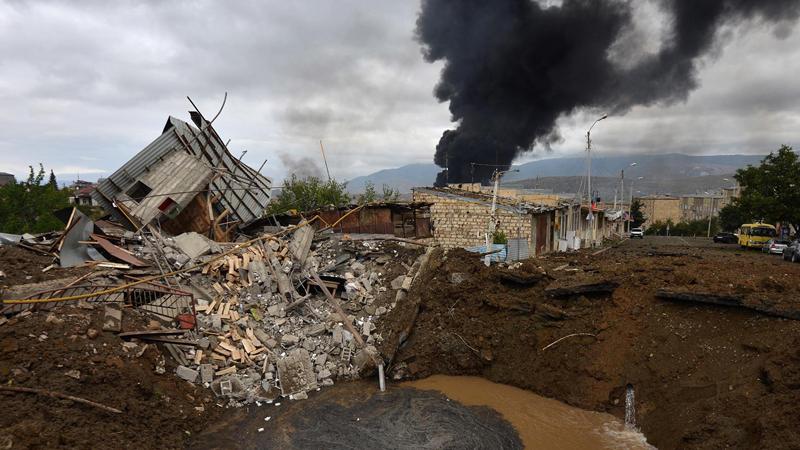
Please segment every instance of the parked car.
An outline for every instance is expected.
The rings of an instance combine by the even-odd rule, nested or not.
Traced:
[[[630,237],[631,239],[636,238],[643,239],[644,235],[644,232],[642,228],[632,228],[630,231]]]
[[[787,240],[777,239],[771,239],[762,247],[762,251],[769,254],[773,254],[782,255],[784,250],[791,242]]]
[[[800,240],[793,240],[787,247],[783,249],[782,256],[784,260],[795,262],[800,262]]]
[[[728,232],[721,232],[712,237],[714,243],[738,243],[738,237],[736,234]]]

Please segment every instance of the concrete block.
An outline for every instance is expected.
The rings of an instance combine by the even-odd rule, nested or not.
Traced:
[[[199,365],[201,381],[204,383],[209,383],[213,381],[214,375],[214,370],[212,364],[203,364]]]
[[[181,365],[176,368],[176,375],[181,378],[192,383],[194,383],[197,379],[199,374],[198,371],[189,368]]]

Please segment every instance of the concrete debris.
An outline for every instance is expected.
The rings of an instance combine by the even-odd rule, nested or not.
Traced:
[[[102,331],[117,333],[123,332],[123,300],[126,314],[142,313],[148,315],[135,333],[122,347],[126,355],[141,357],[148,348],[155,353],[154,372],[167,373],[172,367],[177,378],[206,387],[230,406],[239,406],[283,395],[299,401],[310,390],[367,375],[382,360],[376,348],[385,341],[377,329],[380,319],[397,305],[397,293],[409,291],[414,278],[409,271],[421,249],[405,242],[355,240],[344,234],[317,230],[314,223],[280,229],[277,233],[256,238],[215,229],[206,233],[171,227],[145,225],[129,232],[121,222],[112,236],[115,224],[106,220],[96,234],[91,234],[92,223],[73,211],[71,218],[72,230],[37,236],[20,237],[20,241],[43,251],[57,245],[59,240],[69,235],[64,244],[82,255],[75,264],[83,264],[94,245],[119,262],[139,260],[148,265],[115,267],[81,281],[91,289],[98,285],[113,287],[180,269],[180,273],[112,294],[117,304],[102,303],[108,298],[80,300],[79,307],[102,309]],[[102,332],[87,322],[83,332],[88,339],[98,339]],[[45,322],[56,325],[64,321],[54,311]],[[137,214],[147,220],[149,206],[142,202]],[[215,242],[220,232],[237,243]],[[204,203],[202,212],[215,214],[211,204]],[[78,237],[70,236],[85,227]],[[183,214],[178,208],[173,219]],[[175,228],[179,234],[170,236]]]
[[[176,369],[176,375],[181,378],[187,381],[191,382],[195,382],[198,378],[199,372],[184,366],[178,366]]]
[[[383,242],[352,242],[335,233],[316,233],[311,226],[302,226],[292,233],[248,243],[218,256],[206,244],[213,242],[198,234],[185,233],[175,238],[164,238],[166,258],[172,264],[181,262],[181,255],[201,264],[186,278],[199,298],[195,304],[197,327],[184,338],[197,344],[189,353],[173,351],[183,348],[172,344],[164,344],[179,364],[176,373],[180,378],[206,386],[232,407],[272,398],[277,394],[297,400],[305,398],[307,391],[334,384],[336,380],[359,378],[373,370],[380,359],[376,346],[384,340],[376,331],[376,320],[394,307],[395,290],[409,289],[412,279],[406,271],[418,254],[416,247],[399,257],[396,248],[405,244],[391,243],[392,250],[385,250]],[[339,313],[313,279],[317,274],[342,307]],[[157,251],[144,244],[142,254],[157,255]],[[356,337],[348,330],[348,326],[360,334]]]
[[[106,305],[104,312],[104,316],[102,329],[105,331],[120,332],[122,328],[122,310],[112,307]]]
[[[191,259],[193,259],[211,252],[211,241],[203,236],[195,232],[190,232],[181,234],[172,238],[175,245],[183,254]]]

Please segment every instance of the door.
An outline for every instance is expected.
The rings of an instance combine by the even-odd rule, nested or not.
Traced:
[[[546,248],[547,240],[547,215],[543,214],[538,216],[537,215],[536,234],[536,257],[544,253]]]

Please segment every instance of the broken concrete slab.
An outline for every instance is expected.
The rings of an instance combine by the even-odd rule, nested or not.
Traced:
[[[193,259],[211,252],[211,245],[208,239],[201,235],[195,232],[187,232],[174,237],[173,240],[177,248],[191,259]]]
[[[105,306],[104,312],[104,316],[102,329],[105,331],[120,332],[122,325],[122,310],[109,306]]]
[[[306,259],[311,246],[315,231],[311,226],[305,226],[296,230],[292,240],[289,244],[289,248],[294,258],[302,265]]]
[[[398,277],[394,278],[391,282],[391,287],[393,290],[397,290],[401,289],[405,280],[406,276],[404,275],[399,275]]]
[[[281,395],[286,396],[308,391],[317,388],[317,382],[309,352],[306,349],[300,348],[291,351],[288,355],[278,360],[277,365],[278,375],[281,381]]]

